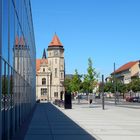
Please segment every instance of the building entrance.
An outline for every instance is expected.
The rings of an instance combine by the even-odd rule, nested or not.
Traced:
[[[40,100],[47,100],[47,88],[41,88],[41,93]]]

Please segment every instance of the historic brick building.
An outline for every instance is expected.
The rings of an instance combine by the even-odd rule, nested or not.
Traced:
[[[46,51],[44,48],[42,59],[37,59],[36,62],[36,95],[37,99],[44,100],[49,100],[49,101],[57,99],[63,99],[64,93],[64,79],[65,75],[64,50],[63,46],[59,39],[57,35],[55,34],[52,40],[47,49],[47,56],[49,57],[46,57]]]

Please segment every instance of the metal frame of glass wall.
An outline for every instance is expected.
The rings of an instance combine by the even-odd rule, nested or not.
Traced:
[[[35,69],[36,52],[34,34],[33,26],[31,9],[30,0],[0,0],[0,140],[9,140],[14,136],[28,116],[35,104],[36,96],[36,91],[35,85],[36,79],[36,67]]]

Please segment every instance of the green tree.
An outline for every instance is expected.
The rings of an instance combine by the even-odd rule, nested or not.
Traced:
[[[133,79],[130,83],[129,86],[129,90],[131,90],[135,92],[140,91],[140,79],[139,78],[135,78],[137,79]]]
[[[65,78],[64,85],[66,91],[70,93],[72,92],[71,87],[71,79],[69,78]]]
[[[97,81],[97,79],[99,75],[100,74],[96,74],[98,73],[96,72],[94,67],[93,69],[93,64],[91,58],[90,59],[89,57],[88,62],[87,74],[84,75],[83,85],[83,89],[87,92],[92,92],[95,87],[96,87],[98,79]]]
[[[81,83],[81,78],[82,76],[78,74],[78,72],[76,68],[75,73],[70,83],[70,88],[72,92],[77,92],[75,91],[79,92],[80,91]]]
[[[126,86],[125,84],[119,81],[118,80],[116,84],[117,86],[117,91],[121,93],[125,93],[127,91]]]
[[[89,92],[89,88],[90,84],[89,84],[87,75],[86,74],[82,77],[84,78],[82,84],[82,88],[84,92],[88,93]]]
[[[113,82],[108,82],[104,84],[104,92],[109,92],[114,93],[114,86]]]
[[[8,94],[8,77],[6,77],[2,76],[2,94]]]

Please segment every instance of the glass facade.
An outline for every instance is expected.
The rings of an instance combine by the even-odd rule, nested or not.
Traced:
[[[12,138],[16,133],[22,124],[26,119],[28,115],[34,106],[36,98],[35,84],[36,78],[35,80],[36,71],[35,73],[36,52],[34,34],[33,26],[31,9],[30,0],[0,0],[0,140],[8,140]]]

